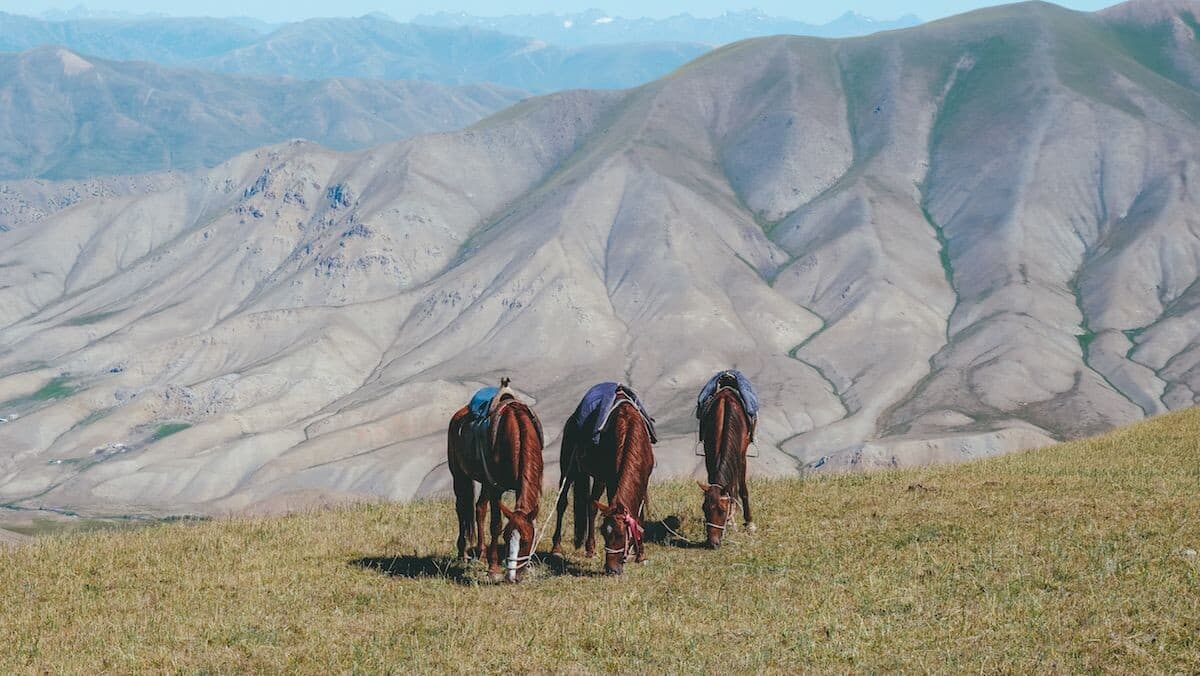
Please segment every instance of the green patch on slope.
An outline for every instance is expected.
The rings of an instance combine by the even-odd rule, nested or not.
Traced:
[[[118,314],[118,311],[111,311],[80,316],[66,322],[66,326],[82,326],[94,324],[101,322]]]
[[[193,426],[189,423],[168,423],[159,426],[151,436],[151,441],[156,442],[188,429]]]
[[[1170,50],[1173,43],[1169,23],[1147,26],[1117,23],[1111,24],[1095,21],[1083,21],[1073,17],[1055,22],[1056,56],[1055,66],[1060,80],[1064,85],[1087,97],[1141,118],[1145,112],[1116,84],[1118,76],[1139,87],[1194,120],[1200,120],[1200,95],[1190,87],[1188,75],[1175,66]]]
[[[976,115],[985,115],[992,118],[1010,114],[1024,114],[1027,98],[1013,94],[1028,90],[1022,83],[1027,77],[1023,61],[1031,47],[1025,42],[1019,42],[1008,36],[995,35],[968,46],[965,52],[973,63],[957,75],[954,86],[947,92],[931,131],[930,145],[934,150],[944,143],[952,144],[965,140],[964,136],[975,132],[980,122]]]
[[[79,391],[70,384],[70,379],[64,376],[54,378],[38,390],[28,395],[6,402],[3,406],[7,408],[17,408],[66,398]]]

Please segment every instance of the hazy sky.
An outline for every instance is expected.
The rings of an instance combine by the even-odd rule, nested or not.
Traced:
[[[908,12],[928,20],[998,3],[994,2],[962,0],[912,0],[898,3],[891,0],[836,0],[832,2],[799,2],[784,0],[692,0],[688,2],[673,2],[665,0],[485,0],[447,0],[443,2],[411,0],[292,0],[285,2],[274,0],[187,0],[168,2],[149,0],[94,0],[82,3],[90,8],[134,12],[156,12],[174,15],[249,16],[275,21],[291,20],[320,16],[354,16],[380,10],[395,18],[405,20],[417,14],[440,10],[459,11],[488,16],[507,13],[566,12],[598,7],[611,13],[627,17],[650,16],[659,17],[685,12],[700,16],[713,16],[724,11],[758,8],[770,14],[815,22],[826,22],[850,9],[877,18],[895,18]],[[80,4],[79,0],[0,0],[0,10],[35,15],[50,9],[68,9]],[[1092,10],[1114,4],[1119,0],[1065,0],[1059,4],[1077,9]]]

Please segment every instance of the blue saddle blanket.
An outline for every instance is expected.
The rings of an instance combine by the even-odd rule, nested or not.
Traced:
[[[592,445],[599,444],[601,436],[616,402],[618,391],[623,391],[638,409],[646,423],[652,444],[658,441],[654,428],[654,420],[646,410],[643,404],[632,389],[614,382],[604,382],[596,385],[589,389],[568,421],[568,425],[591,440]]]
[[[756,393],[750,381],[739,371],[734,369],[719,372],[711,378],[698,395],[697,402],[696,417],[701,419],[705,407],[708,401],[717,391],[721,381],[722,376],[730,376],[736,381],[736,388],[741,399],[747,415],[752,421],[756,420],[759,408],[759,401]]]
[[[498,387],[484,387],[477,391],[473,396],[469,404],[469,412],[471,416],[477,420],[482,419],[486,420],[488,416],[491,402],[499,391]]]

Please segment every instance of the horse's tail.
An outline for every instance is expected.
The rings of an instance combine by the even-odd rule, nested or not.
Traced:
[[[745,462],[747,426],[747,417],[738,399],[732,396],[722,397],[721,404],[723,408],[719,422],[720,430],[717,442],[719,444],[718,453],[727,467],[727,471],[733,477],[721,477],[726,482],[737,481],[741,474],[741,468]],[[732,486],[726,486],[731,492],[737,489]]]

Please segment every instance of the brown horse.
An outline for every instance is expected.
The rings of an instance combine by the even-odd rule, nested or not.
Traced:
[[[513,397],[506,387],[498,393],[491,410],[490,454],[482,458],[473,450],[468,427],[469,407],[462,407],[451,419],[448,431],[448,464],[453,480],[459,531],[457,543],[458,556],[463,559],[486,556],[489,576],[497,582],[507,569],[507,579],[513,583],[522,578],[533,548],[543,473],[541,426],[531,408]],[[498,540],[501,535],[501,513],[509,520],[502,533],[507,553],[506,567],[502,565]],[[485,550],[483,533],[485,516],[491,508],[490,544]],[[501,498],[508,489],[516,492],[515,505],[511,510],[502,504]],[[475,501],[475,482],[481,485],[478,501]],[[468,544],[473,537],[476,543],[468,550]]]
[[[635,402],[623,389],[618,389],[613,410],[597,444],[593,444],[586,431],[569,422],[564,431],[560,461],[563,474],[563,488],[557,504],[557,517],[552,553],[562,556],[561,541],[562,522],[568,499],[568,485],[573,487],[575,548],[586,545],[585,557],[595,556],[595,518],[597,513],[604,515],[601,530],[605,543],[605,573],[618,576],[631,553],[639,563],[646,560],[643,541],[645,505],[649,480],[654,464],[650,426]],[[606,490],[609,506],[597,501]]]
[[[746,457],[750,439],[750,419],[737,392],[735,380],[722,376],[716,391],[706,403],[700,419],[701,437],[703,442],[708,483],[698,482],[704,495],[702,504],[706,525],[707,544],[711,548],[717,548],[732,516],[732,503],[740,497],[746,529],[750,531],[756,530],[752,520],[746,472]]]

